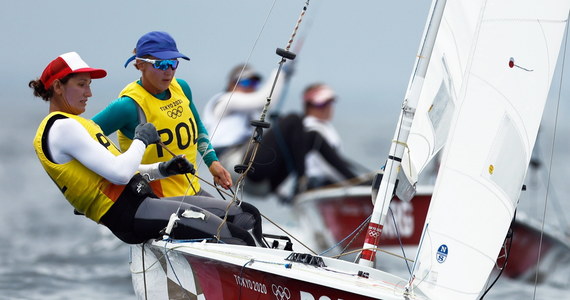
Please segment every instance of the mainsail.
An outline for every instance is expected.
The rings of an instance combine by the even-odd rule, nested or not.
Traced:
[[[454,24],[458,21],[464,22],[469,35],[460,37],[454,34],[456,27],[448,28],[450,36],[468,41],[469,47],[458,46],[458,57],[441,56],[440,66],[450,74],[462,74],[458,77],[450,76],[451,95],[455,97],[456,111],[453,115],[433,196],[411,281],[412,286],[420,287],[428,296],[439,299],[474,299],[479,295],[494,265],[509,226],[513,218],[540,123],[563,37],[570,6],[569,0],[514,0],[462,1],[448,0],[442,25]],[[444,63],[449,58],[460,62]]]

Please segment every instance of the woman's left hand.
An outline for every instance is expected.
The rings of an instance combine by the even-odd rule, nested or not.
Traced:
[[[215,183],[221,186],[225,189],[228,189],[233,185],[230,173],[223,167],[219,161],[215,161],[210,165],[209,170],[213,177]]]

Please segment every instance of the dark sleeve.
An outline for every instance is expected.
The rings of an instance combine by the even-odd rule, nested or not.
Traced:
[[[139,122],[137,108],[134,100],[126,96],[113,101],[104,109],[95,115],[92,120],[100,126],[105,135],[109,135],[119,130],[129,138],[132,139],[134,136],[134,131]]]
[[[204,161],[208,167],[215,161],[218,161],[218,158],[212,145],[210,142],[208,133],[206,127],[205,127],[193,102],[191,90],[189,86],[185,81],[181,79],[176,79],[182,88],[185,95],[190,101],[190,108],[194,116],[197,125],[198,131],[198,137],[197,139],[198,149]]]

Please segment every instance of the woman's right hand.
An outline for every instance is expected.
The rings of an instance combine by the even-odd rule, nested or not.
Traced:
[[[187,160],[184,155],[177,155],[168,161],[159,163],[159,170],[162,175],[166,177],[168,176],[188,173],[195,174],[195,170],[194,165]]]
[[[144,124],[139,124],[135,129],[134,139],[138,139],[142,141],[146,146],[156,143],[160,142],[160,136],[159,136],[155,127],[152,123],[142,123]]]
[[[219,161],[215,161],[210,165],[209,170],[213,177],[215,183],[221,186],[225,189],[229,189],[233,185],[230,173],[223,167]]]

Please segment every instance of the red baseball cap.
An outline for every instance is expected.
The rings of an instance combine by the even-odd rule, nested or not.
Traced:
[[[78,73],[90,73],[92,79],[104,78],[108,73],[102,69],[90,68],[81,58],[76,52],[69,52],[59,56],[48,64],[41,75],[40,79],[46,89],[49,89],[55,80],[63,78],[69,74]]]

